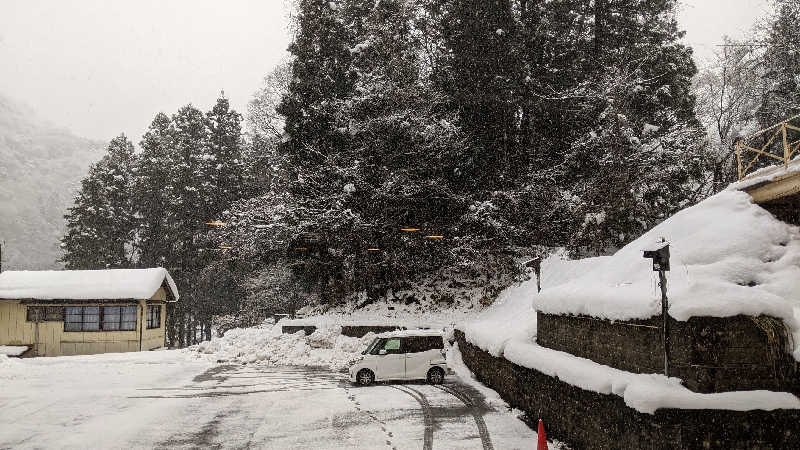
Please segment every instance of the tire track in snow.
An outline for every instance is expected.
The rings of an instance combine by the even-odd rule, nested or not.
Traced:
[[[424,431],[423,450],[432,450],[433,436],[434,426],[431,406],[426,397],[419,391],[408,386],[401,386],[391,385],[390,387],[401,391],[409,395],[419,403],[423,411],[424,423]]]
[[[493,450],[494,448],[487,427],[480,410],[473,400],[466,394],[450,386],[444,385],[432,385],[436,388],[452,395],[459,399],[464,405],[468,407],[478,429],[482,444],[484,450]]]

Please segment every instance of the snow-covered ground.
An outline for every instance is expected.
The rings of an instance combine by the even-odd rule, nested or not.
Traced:
[[[475,384],[455,348],[450,350],[449,361],[459,375],[449,375],[443,387],[416,383],[382,384],[364,388],[351,385],[340,372],[304,364],[337,363],[345,354],[344,346],[328,348],[310,347],[309,340],[324,338],[298,334],[286,337],[271,334],[271,326],[255,330],[237,330],[228,337],[203,346],[184,350],[48,358],[16,359],[0,356],[0,448],[237,448],[336,449],[485,448],[488,443],[499,449],[530,448],[536,445],[536,433],[518,419],[519,412],[511,410],[494,392]],[[248,364],[245,354],[287,352],[283,358],[255,358]],[[361,349],[353,339],[351,348]]]

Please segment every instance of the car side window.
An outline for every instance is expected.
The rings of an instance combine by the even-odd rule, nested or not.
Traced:
[[[397,354],[402,353],[401,348],[401,338],[390,338],[386,340],[386,341],[383,347],[384,350],[386,350],[387,354]]]
[[[444,349],[443,338],[439,336],[430,336],[426,338],[426,350],[439,349]]]
[[[383,349],[386,341],[386,339],[380,338],[376,338],[376,339],[372,346],[371,345],[371,350],[369,353],[372,355],[378,355],[381,349]]]
[[[381,339],[376,337],[362,353],[363,354],[368,354],[372,355],[377,353],[377,348],[379,348],[379,343],[380,345]]]
[[[416,353],[421,352],[425,350],[422,340],[418,337],[408,337],[404,339],[405,345],[406,353]]]

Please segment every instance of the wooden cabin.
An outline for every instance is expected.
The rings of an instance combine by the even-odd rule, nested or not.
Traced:
[[[0,273],[0,347],[22,350],[21,356],[59,356],[152,350],[165,346],[166,304],[178,300],[179,296],[176,286],[165,268],[143,269],[82,270],[72,271],[9,271]]]

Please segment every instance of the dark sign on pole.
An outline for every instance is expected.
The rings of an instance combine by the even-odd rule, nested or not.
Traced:
[[[541,266],[541,257],[536,257],[522,264],[524,267],[533,269],[536,275],[537,279],[537,292],[540,292],[541,288],[540,284]]]
[[[664,348],[664,375],[669,377],[669,354],[670,348],[669,329],[668,312],[667,281],[665,272],[670,270],[670,259],[669,244],[663,241],[657,244],[661,247],[644,251],[644,257],[652,259],[653,267],[653,271],[659,272],[659,284],[661,292],[662,302],[662,317],[663,319],[662,340]]]

